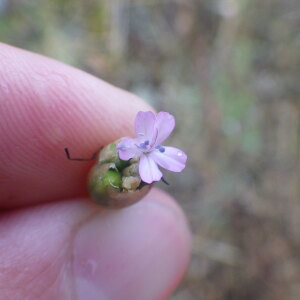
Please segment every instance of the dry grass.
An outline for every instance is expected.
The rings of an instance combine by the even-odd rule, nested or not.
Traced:
[[[300,299],[300,150],[300,87],[299,83],[300,73],[300,3],[292,0],[239,0],[168,0],[164,1],[152,0],[73,1],[69,0],[43,1],[0,1],[0,40],[57,58],[84,69],[114,84],[138,94],[154,105],[159,110],[168,110],[176,116],[178,126],[171,142],[186,150],[189,155],[189,164],[182,176],[167,175],[168,180],[172,182],[171,191],[186,211],[194,234],[193,258],[184,280],[171,300],[219,300]]]

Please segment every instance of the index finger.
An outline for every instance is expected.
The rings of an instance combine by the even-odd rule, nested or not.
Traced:
[[[0,207],[18,206],[83,195],[86,193],[86,173],[92,164],[84,162],[76,162],[67,160],[63,148],[67,146],[75,157],[89,157],[102,146],[120,137],[132,134],[133,120],[138,110],[147,110],[152,109],[134,95],[112,86],[86,73],[51,59],[6,45],[0,43],[0,196]]]

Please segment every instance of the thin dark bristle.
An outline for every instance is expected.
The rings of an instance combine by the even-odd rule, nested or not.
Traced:
[[[161,179],[161,181],[167,185],[170,185],[164,178],[163,176]]]
[[[87,158],[71,158],[70,155],[69,151],[67,147],[65,147],[64,150],[66,154],[68,160],[79,161],[90,161],[95,159],[97,154],[97,152],[92,155],[92,157],[85,159]]]
[[[64,148],[64,150],[68,159],[70,160],[70,155],[68,149],[69,148]]]

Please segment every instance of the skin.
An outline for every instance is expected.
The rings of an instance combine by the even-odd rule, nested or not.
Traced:
[[[86,299],[158,300],[167,298],[181,279],[189,260],[190,246],[190,234],[182,211],[170,196],[161,191],[154,189],[140,202],[128,208],[113,211],[101,209],[89,200],[86,190],[86,176],[93,163],[68,161],[63,150],[67,145],[73,157],[89,157],[102,146],[123,136],[133,136],[133,123],[136,113],[141,110],[152,110],[147,104],[134,95],[110,85],[88,74],[48,58],[9,46],[0,43],[0,232],[0,299]]]

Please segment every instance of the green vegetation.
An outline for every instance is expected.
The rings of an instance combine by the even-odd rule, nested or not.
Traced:
[[[47,55],[83,69],[113,84],[138,94],[160,110],[169,111],[176,116],[177,124],[175,133],[170,142],[189,153],[189,165],[181,176],[166,175],[171,184],[168,189],[179,201],[189,218],[194,235],[193,259],[184,281],[171,300],[300,299],[299,284],[300,272],[298,255],[300,251],[299,235],[300,179],[300,83],[300,37],[299,33],[300,15],[300,1],[285,1],[237,0],[201,1],[191,0],[177,1],[140,0],[106,1],[97,0],[81,1],[66,0],[38,1],[0,0],[0,37],[1,41]]]

